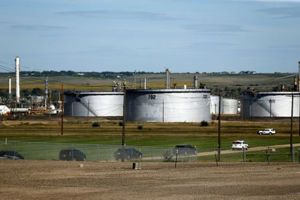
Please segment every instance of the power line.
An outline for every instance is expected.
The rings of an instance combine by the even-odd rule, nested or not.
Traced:
[[[14,72],[14,69],[12,68],[6,67],[8,66],[0,65],[0,69],[2,69],[9,72]]]

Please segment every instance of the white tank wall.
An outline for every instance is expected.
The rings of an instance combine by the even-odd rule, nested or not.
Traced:
[[[211,98],[210,109],[210,113],[213,114],[218,114],[219,108],[219,96],[217,96],[211,95],[210,98]]]
[[[123,104],[124,94],[121,92],[81,92],[77,93],[67,92],[64,96],[64,112],[66,116],[97,116],[101,117],[110,116],[114,117],[115,116],[123,116]]]
[[[258,117],[290,117],[291,115],[292,96],[292,92],[270,92],[268,93],[259,93],[255,96],[246,95],[242,97],[241,104],[241,116],[245,118]],[[298,118],[299,114],[299,92],[293,92],[294,96],[293,116]]]
[[[238,100],[234,99],[224,98],[223,101],[223,114],[238,114]]]
[[[222,97],[221,100],[221,113],[224,114],[238,114],[238,100],[235,99],[225,98]],[[219,96],[217,96],[211,95],[210,113],[213,114],[218,114],[219,112]]]
[[[210,108],[210,90],[202,89],[162,89],[160,90],[128,90],[126,94],[126,121],[162,122],[192,122],[211,121]]]

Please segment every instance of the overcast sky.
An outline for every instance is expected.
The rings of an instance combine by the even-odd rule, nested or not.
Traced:
[[[0,0],[0,65],[13,68],[15,56],[20,56],[22,70],[38,70],[109,71],[164,71],[167,67],[173,72],[199,72],[252,70],[259,72],[297,72],[300,58],[300,0]]]

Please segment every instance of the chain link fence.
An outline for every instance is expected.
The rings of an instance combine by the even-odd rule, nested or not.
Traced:
[[[158,147],[136,146],[127,146],[123,147],[119,145],[87,144],[56,143],[9,141],[5,140],[0,142],[0,159],[1,157],[1,153],[5,152],[18,153],[27,160],[76,160],[99,161],[159,161],[170,162],[209,161],[217,162],[217,153],[216,149],[206,149],[205,152],[200,149],[196,152],[176,150],[174,147]],[[266,147],[266,149],[261,151],[234,151],[226,149],[221,149],[221,162],[283,162],[296,161],[300,163],[300,149],[295,149],[294,156],[291,156],[289,148],[284,148],[274,149]]]

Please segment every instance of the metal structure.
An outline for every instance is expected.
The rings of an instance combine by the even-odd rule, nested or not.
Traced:
[[[66,116],[85,116],[89,117],[96,116],[113,116],[111,117],[119,116],[123,116],[123,104],[124,92],[81,92],[69,91],[64,93],[64,112]]]
[[[221,106],[221,114],[229,114],[227,115],[234,114],[238,114],[238,104],[239,104],[238,100],[234,99],[226,98],[222,97]],[[218,114],[219,112],[219,96],[217,96],[211,95],[211,99],[210,110],[211,114]]]
[[[159,122],[192,122],[211,121],[210,108],[210,90],[206,89],[150,89],[146,90],[126,90],[126,117],[127,121]]]
[[[300,92],[260,92],[256,94],[247,94],[242,96],[241,103],[241,115],[243,118],[260,117],[291,117],[292,98],[293,95],[293,116],[298,118],[299,114],[299,104]]]

